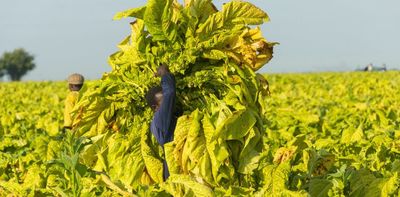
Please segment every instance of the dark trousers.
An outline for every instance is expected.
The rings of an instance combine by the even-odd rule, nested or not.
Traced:
[[[163,160],[163,180],[166,181],[170,175],[169,172],[168,167],[166,161],[167,160]]]

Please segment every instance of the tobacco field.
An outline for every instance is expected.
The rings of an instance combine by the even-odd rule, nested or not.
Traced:
[[[265,145],[268,149],[263,153],[264,158],[260,165],[264,166],[265,172],[268,177],[263,189],[270,191],[267,196],[309,195],[314,196],[399,196],[400,148],[400,135],[399,88],[399,72],[374,73],[353,73],[285,74],[274,74],[265,76],[269,80],[271,94],[265,101],[268,106],[266,113]],[[68,92],[65,82],[26,82],[22,83],[1,83],[0,90],[1,119],[0,196],[52,196],[73,195],[73,190],[81,191],[81,195],[101,195],[110,196],[119,194],[104,183],[99,175],[91,174],[80,164],[75,156],[80,153],[77,145],[83,142],[69,138],[61,133],[63,106],[63,100]],[[280,163],[279,150],[287,150],[284,157],[288,157],[286,162]],[[237,190],[231,189],[232,194],[243,192],[251,192],[251,188]],[[72,182],[73,173],[79,174],[77,182]],[[54,161],[65,162],[62,166]],[[289,193],[282,195],[282,190]]]

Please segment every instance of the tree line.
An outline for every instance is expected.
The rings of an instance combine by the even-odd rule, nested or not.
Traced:
[[[31,70],[33,70],[36,66],[34,62],[34,56],[28,53],[25,49],[21,48],[19,48],[9,52],[4,52],[0,59],[0,78],[1,80],[4,76],[8,76],[11,81],[20,81],[22,77],[26,74]]]

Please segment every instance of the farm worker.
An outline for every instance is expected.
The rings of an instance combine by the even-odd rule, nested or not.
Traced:
[[[74,73],[69,76],[67,80],[68,80],[69,88],[70,91],[66,98],[65,102],[64,119],[64,128],[69,129],[73,128],[72,127],[73,120],[71,114],[71,113],[77,101],[79,96],[79,92],[83,85],[84,81],[84,77],[78,73]]]
[[[177,120],[175,113],[176,86],[174,77],[169,71],[168,66],[162,64],[157,70],[157,74],[156,72],[154,76],[161,77],[161,87],[157,86],[150,89],[146,95],[146,99],[148,104],[151,108],[153,110],[154,114],[150,127],[151,132],[164,150],[164,144],[173,141],[174,132]],[[169,172],[167,164],[164,157],[163,164],[163,176],[164,182],[169,176]]]

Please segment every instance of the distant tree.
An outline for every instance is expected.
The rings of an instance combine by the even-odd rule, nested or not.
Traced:
[[[1,63],[0,65],[0,80],[1,82],[2,78],[5,74],[5,69],[3,65]]]
[[[35,68],[35,65],[33,61],[34,60],[34,56],[30,54],[23,49],[22,48],[18,48],[11,52],[5,52],[1,58],[0,59],[0,70],[3,68],[3,71],[0,71],[0,75],[1,76],[5,74],[5,73],[9,75],[10,79],[13,81],[18,81],[29,71]]]

